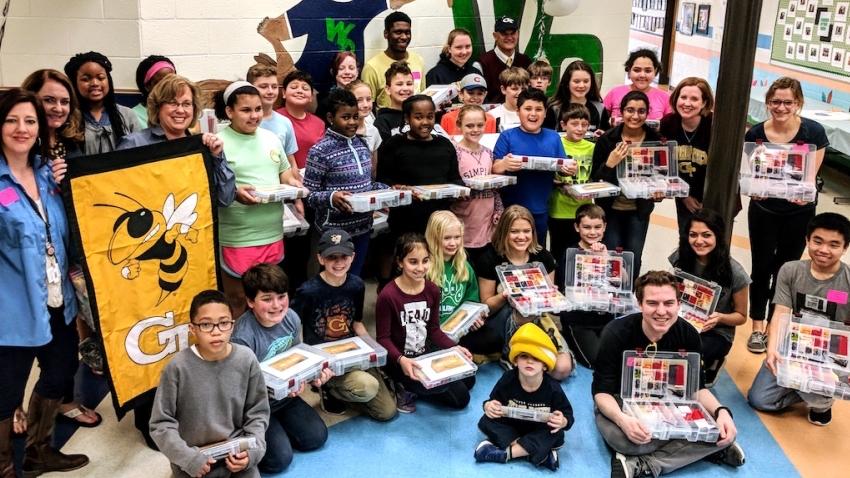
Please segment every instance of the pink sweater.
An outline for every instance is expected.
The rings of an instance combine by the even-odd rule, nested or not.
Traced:
[[[647,94],[650,102],[647,120],[659,120],[668,113],[672,113],[673,111],[669,103],[669,93],[652,86]],[[610,90],[603,100],[604,107],[611,113],[611,118],[621,118],[620,103],[622,99],[628,92],[632,91],[631,85],[621,85]]]

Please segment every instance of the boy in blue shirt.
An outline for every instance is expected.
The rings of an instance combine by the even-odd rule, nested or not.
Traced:
[[[301,342],[301,322],[297,314],[289,308],[288,277],[278,265],[259,264],[250,268],[241,276],[248,304],[248,310],[238,319],[230,342],[249,347],[261,362],[276,356]],[[266,453],[259,465],[259,470],[264,473],[280,473],[291,463],[294,449],[305,451],[320,448],[327,439],[327,428],[318,413],[299,396],[304,387],[281,400],[270,400],[271,415],[265,437],[267,448]],[[332,373],[328,368],[313,385],[320,386],[331,377]]]
[[[560,136],[554,131],[541,127],[545,116],[547,98],[542,91],[532,88],[521,92],[517,101],[519,110],[520,126],[501,133],[494,148],[495,161],[492,168],[494,174],[513,174],[517,176],[517,184],[500,190],[505,209],[514,203],[526,207],[534,216],[536,230],[541,244],[545,244],[548,227],[548,203],[554,180],[554,171],[521,170],[521,156],[535,156],[561,158],[567,158]],[[575,163],[560,167],[561,174],[571,176],[576,173]]]
[[[356,255],[352,237],[343,229],[329,229],[322,234],[318,244],[318,260],[323,269],[319,274],[306,282],[298,290],[291,307],[303,318],[305,343],[313,345],[352,337],[369,335],[362,321],[365,286],[363,280],[349,272]],[[388,421],[397,415],[395,396],[388,388],[378,369],[373,368],[368,370],[354,370],[330,379],[322,389],[322,407],[326,412],[339,414],[345,411],[346,403],[355,404],[374,420]]]

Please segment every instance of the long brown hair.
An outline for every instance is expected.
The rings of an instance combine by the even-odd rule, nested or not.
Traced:
[[[37,155],[41,155],[44,160],[49,137],[46,115],[39,99],[33,92],[19,88],[13,88],[4,93],[0,98],[0,124],[4,123],[12,109],[17,105],[23,103],[27,103],[32,104],[36,112],[38,127],[38,133],[36,141],[30,150],[28,156],[28,162],[31,167],[38,167],[41,165],[34,162]],[[0,140],[0,155],[1,157],[3,147],[2,140]]]
[[[65,123],[57,129],[58,136],[67,140],[75,142],[82,142],[84,138],[83,124],[78,101],[75,91],[68,77],[63,73],[54,69],[41,69],[29,74],[20,87],[37,95],[40,90],[49,79],[60,84],[67,90],[70,100],[70,110],[69,115]]]

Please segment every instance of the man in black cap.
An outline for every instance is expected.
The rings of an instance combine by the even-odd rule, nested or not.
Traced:
[[[493,49],[484,53],[479,60],[486,83],[491,86],[485,99],[485,103],[504,103],[504,95],[500,89],[491,85],[499,85],[499,74],[507,68],[514,66],[527,69],[532,62],[530,58],[516,49],[519,38],[519,24],[516,19],[506,16],[497,18],[493,34],[495,41],[495,45]]]

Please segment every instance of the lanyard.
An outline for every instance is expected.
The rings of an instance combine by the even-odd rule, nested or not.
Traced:
[[[25,196],[38,217],[44,222],[47,239],[45,251],[48,256],[52,257],[55,253],[55,249],[53,245],[48,209],[46,202],[42,198],[42,209],[44,214],[43,217],[35,201],[25,192],[24,196]]]

